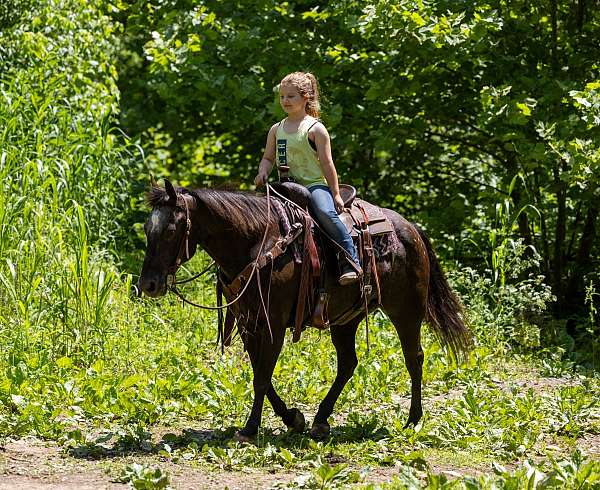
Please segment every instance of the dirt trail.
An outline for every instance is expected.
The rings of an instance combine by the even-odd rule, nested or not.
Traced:
[[[176,465],[160,461],[155,457],[148,456],[140,457],[116,457],[109,460],[82,460],[65,455],[56,444],[31,438],[7,442],[0,453],[0,490],[26,489],[31,490],[60,490],[116,489],[131,488],[117,481],[116,469],[133,462],[147,463],[153,467],[157,466],[169,475],[172,487],[179,489],[221,489],[227,487],[231,489],[252,489],[267,488],[276,484],[292,481],[298,475],[285,472],[274,474],[252,470],[245,472],[232,472],[207,470],[206,468],[195,468],[188,465]]]
[[[119,474],[126,465],[137,463],[153,468],[158,467],[169,476],[171,486],[176,489],[260,489],[284,486],[305,474],[307,470],[288,471],[248,468],[243,471],[229,471],[214,469],[200,464],[194,460],[177,464],[160,459],[156,454],[136,454],[128,456],[106,455],[97,459],[76,457],[65,453],[58,444],[33,438],[25,438],[13,441],[8,439],[0,449],[0,490],[26,489],[31,490],[52,490],[57,489],[74,490],[131,488],[127,485],[119,482]],[[558,387],[579,384],[577,379],[535,378],[530,379],[517,379],[509,381],[493,381],[500,389],[508,391],[517,387],[523,390],[530,388],[537,392],[550,392]],[[490,468],[474,463],[464,466],[453,459],[457,464],[448,463],[448,459],[430,454],[427,458],[433,471],[447,474],[450,478],[468,474],[474,475],[489,472]],[[400,470],[396,467],[377,467],[369,470],[362,484],[389,482]],[[425,393],[424,400],[431,410],[451,398],[461,397],[463,389],[454,389],[442,394],[434,392]],[[588,434],[577,441],[577,446],[593,457],[600,457],[600,434]],[[397,396],[393,404],[408,409],[409,401],[408,396]],[[172,432],[173,428],[157,428],[154,437],[160,439],[161,432]],[[343,417],[338,413],[337,425],[343,423]]]
[[[171,486],[177,490],[200,489],[222,489],[226,487],[232,490],[246,490],[271,488],[289,483],[306,472],[291,472],[283,470],[273,473],[267,470],[249,469],[245,471],[225,471],[193,466],[193,464],[174,464],[159,460],[156,456],[146,456],[114,457],[102,460],[93,460],[79,459],[65,454],[56,443],[41,441],[31,437],[19,440],[7,442],[0,453],[0,490],[59,490],[122,489],[131,487],[117,481],[120,468],[135,462],[153,467],[160,467],[162,471],[168,474]],[[398,468],[373,468],[368,474],[364,483],[379,483],[391,481],[398,472]],[[437,471],[442,471],[454,476],[467,473],[478,473],[478,469],[438,468]]]

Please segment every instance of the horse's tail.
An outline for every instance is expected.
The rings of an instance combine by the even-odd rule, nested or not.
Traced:
[[[464,317],[464,310],[461,302],[448,283],[444,273],[441,268],[428,237],[419,227],[414,225],[426,247],[430,266],[429,287],[427,301],[426,319],[442,342],[449,347],[457,359],[465,358],[472,345],[472,334],[465,324]]]

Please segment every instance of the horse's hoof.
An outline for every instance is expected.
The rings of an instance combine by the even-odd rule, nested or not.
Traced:
[[[420,420],[422,416],[422,411],[421,413],[411,414],[410,413],[407,421],[404,427],[404,429],[406,429],[410,427],[415,427],[418,423]]]
[[[305,418],[303,414],[296,408],[291,409],[294,413],[294,417],[291,423],[287,426],[289,430],[295,433],[303,433],[306,427]]]
[[[315,440],[322,440],[326,438],[330,433],[330,425],[327,423],[314,423],[310,431],[310,437]]]
[[[243,431],[236,431],[233,438],[236,441],[240,443],[249,443],[253,442],[254,438],[253,436],[246,435],[241,432]]]

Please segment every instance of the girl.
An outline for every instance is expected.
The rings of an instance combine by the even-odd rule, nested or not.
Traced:
[[[361,269],[356,249],[348,232],[338,216],[343,210],[344,204],[339,192],[337,173],[332,159],[330,137],[324,125],[318,120],[320,107],[317,81],[312,73],[294,72],[284,77],[279,86],[281,106],[288,116],[271,127],[268,134],[266,147],[255,181],[256,186],[265,185],[277,155],[278,165],[287,165],[291,176],[296,182],[307,187],[311,194],[311,211],[321,225],[333,239],[343,247],[354,264],[344,261],[339,280],[340,285],[350,284],[358,280]]]

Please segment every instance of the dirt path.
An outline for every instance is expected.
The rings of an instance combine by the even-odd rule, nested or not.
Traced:
[[[82,460],[65,454],[56,443],[42,441],[32,438],[19,439],[21,440],[7,442],[0,453],[0,490],[57,490],[122,489],[131,487],[118,481],[120,469],[134,462],[160,468],[164,473],[168,474],[171,486],[176,489],[222,489],[226,487],[232,490],[246,490],[271,488],[286,485],[307,472],[291,472],[283,470],[274,472],[249,468],[245,471],[226,471],[194,466],[193,462],[189,464],[174,464],[163,461],[152,455],[146,456],[115,457],[101,460]],[[391,481],[398,472],[398,468],[373,468],[367,474],[364,483],[379,483]],[[451,476],[456,476],[467,473],[481,473],[480,469],[472,468],[440,468],[435,469]]]
[[[110,489],[129,488],[127,484],[117,482],[119,469],[134,462],[147,464],[153,467],[157,466],[168,475],[172,486],[178,489],[221,489],[227,487],[231,489],[252,489],[267,488],[279,483],[289,482],[295,478],[297,474],[285,472],[274,474],[252,470],[244,472],[232,472],[213,470],[185,465],[177,465],[159,461],[155,456],[116,457],[109,460],[81,460],[64,454],[56,444],[31,438],[27,438],[6,443],[0,455],[0,490],[26,489],[31,490],[42,489],[46,490],[63,489],[67,490]]]
[[[59,490],[122,489],[131,487],[118,481],[121,469],[132,463],[145,464],[152,468],[158,467],[169,476],[170,483],[173,488],[182,490],[193,489],[222,489],[226,487],[232,490],[261,489],[285,486],[306,473],[301,471],[293,472],[282,470],[275,472],[250,468],[244,471],[225,471],[195,465],[194,462],[177,464],[162,461],[154,455],[140,455],[121,457],[113,457],[96,460],[79,459],[65,454],[56,443],[42,441],[32,438],[26,438],[20,440],[7,442],[0,453],[0,490]],[[451,478],[469,474],[474,475],[489,471],[490,468],[453,466],[446,464],[433,465],[433,471],[447,474]],[[380,467],[369,469],[362,483],[381,483],[391,481],[400,469]],[[581,445],[591,454],[600,455],[599,436],[588,436],[581,440]]]

